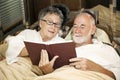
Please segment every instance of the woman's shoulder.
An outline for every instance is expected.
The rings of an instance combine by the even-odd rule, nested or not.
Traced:
[[[29,29],[25,29],[21,32],[38,32],[35,30]]]
[[[25,29],[21,31],[18,35],[22,35],[31,34],[31,35],[38,32],[35,30],[29,29]]]

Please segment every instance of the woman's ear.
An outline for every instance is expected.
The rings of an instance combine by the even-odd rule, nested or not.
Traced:
[[[39,20],[38,24],[41,29],[42,22],[40,21]]]

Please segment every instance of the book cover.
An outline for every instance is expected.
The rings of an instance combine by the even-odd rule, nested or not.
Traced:
[[[49,56],[49,60],[50,60],[56,55],[57,55],[60,57],[56,59],[54,66],[55,69],[64,65],[68,65],[69,63],[69,59],[72,58],[76,57],[75,44],[72,42],[57,43],[53,44],[44,44],[40,43],[42,44],[38,43],[28,42],[24,42],[27,50],[28,52],[33,65],[38,65],[39,64],[41,51],[43,49],[47,50]]]

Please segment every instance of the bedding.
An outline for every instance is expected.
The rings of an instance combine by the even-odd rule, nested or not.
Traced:
[[[106,75],[101,73],[90,71],[82,71],[78,70],[73,67],[68,66],[64,66],[55,70],[54,72],[44,75],[43,75],[41,70],[37,68],[33,67],[32,66],[31,61],[28,59],[22,58],[24,57],[19,57],[19,61],[10,65],[7,64],[5,59],[1,61],[0,62],[0,80],[113,80],[113,79]]]
[[[8,46],[7,42],[4,42],[0,44],[0,61],[4,59],[5,57],[5,52]]]
[[[108,76],[104,74],[92,71],[82,71],[78,70],[73,67],[68,66],[64,66],[55,70],[54,72],[44,75],[43,75],[41,70],[37,67],[33,67],[31,62],[30,60],[23,57],[19,57],[18,62],[14,63],[10,65],[9,66],[6,62],[6,59],[0,61],[0,80],[114,80]],[[3,43],[5,44],[0,45],[0,57],[4,57],[6,55],[4,54],[7,48],[8,44],[7,43]],[[100,16],[101,21],[99,22],[102,23],[103,26],[103,18],[105,17],[102,17],[102,20]],[[101,38],[104,39],[106,38]],[[108,31],[110,31],[109,29]],[[107,25],[107,22],[106,23]]]
[[[73,67],[68,66],[64,66],[60,68],[55,70],[55,71],[49,74],[41,76],[33,77],[26,78],[26,80],[113,80],[113,79],[104,74],[96,72],[90,71],[82,71],[78,70]]]
[[[32,70],[31,61],[28,59],[27,59],[20,57],[18,61],[19,62],[14,63],[10,65],[7,64],[5,59],[1,61],[0,62],[0,80],[25,80],[26,77],[30,77],[31,76],[35,77],[38,75],[36,74],[38,71],[39,71],[39,75],[41,73],[42,76],[42,72],[39,70],[36,69],[36,72],[35,74],[35,70],[34,71]]]

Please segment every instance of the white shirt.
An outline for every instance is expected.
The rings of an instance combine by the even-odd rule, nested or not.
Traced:
[[[41,36],[39,31],[38,33],[36,30],[34,30],[27,29],[23,31],[16,36],[9,37],[7,40],[8,44],[8,48],[6,52],[6,59],[8,64],[10,64],[17,61],[18,59],[18,57],[17,57],[25,46],[24,43],[24,41],[34,42],[39,43],[43,43]],[[60,37],[59,37],[57,34],[54,38],[46,42],[43,42],[46,43],[50,44],[54,43],[65,42],[65,40]]]
[[[115,74],[116,78],[116,80],[120,80],[120,58],[116,51],[115,52],[114,48],[108,45],[104,44],[101,42],[99,42],[95,40],[93,40],[93,44],[90,44],[79,47],[76,48],[77,57],[83,57],[91,60],[98,64],[99,64],[105,68],[111,71]]]

